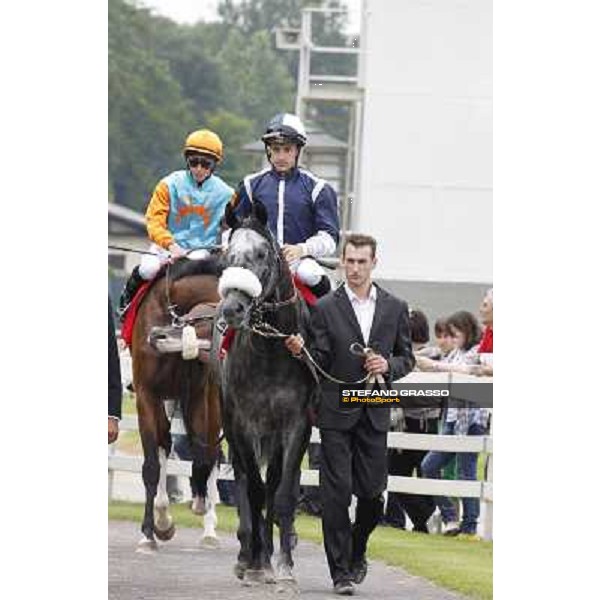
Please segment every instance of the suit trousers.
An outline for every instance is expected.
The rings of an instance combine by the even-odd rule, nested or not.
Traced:
[[[379,521],[383,511],[383,493],[387,482],[387,433],[374,429],[364,409],[363,414],[355,426],[349,430],[321,429],[321,452],[320,487],[323,506],[322,525],[325,550],[333,583],[350,578],[352,563],[364,556],[369,536]],[[355,522],[351,525],[348,511],[353,493],[358,497]],[[374,407],[370,410],[381,410]]]

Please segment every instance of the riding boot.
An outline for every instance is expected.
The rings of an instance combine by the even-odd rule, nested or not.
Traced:
[[[133,299],[138,289],[145,281],[141,276],[139,272],[139,266],[136,266],[133,270],[129,278],[124,287],[119,300],[119,307],[118,312],[122,320],[129,305]]]
[[[309,287],[312,293],[318,298],[325,296],[331,289],[331,285],[330,281],[327,276],[323,275],[317,284]]]

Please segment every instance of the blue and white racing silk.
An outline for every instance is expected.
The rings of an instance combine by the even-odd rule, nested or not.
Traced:
[[[259,172],[248,175],[239,185],[233,204],[238,215],[243,217],[250,212],[254,200],[261,200],[267,211],[269,228],[280,244],[303,244],[305,256],[321,257],[334,254],[339,238],[339,223],[337,201],[337,195],[329,183],[305,169],[295,168],[284,176],[270,167]]]

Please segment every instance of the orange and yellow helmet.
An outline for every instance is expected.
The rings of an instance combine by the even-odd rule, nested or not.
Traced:
[[[218,135],[211,131],[206,129],[191,132],[186,139],[183,150],[185,154],[189,152],[197,152],[211,155],[221,162],[223,155],[223,145],[221,140]]]

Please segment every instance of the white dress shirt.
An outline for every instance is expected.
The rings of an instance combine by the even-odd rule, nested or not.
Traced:
[[[364,300],[359,298],[345,282],[344,287],[354,311],[362,333],[365,345],[369,343],[369,338],[375,310],[377,293],[377,289],[375,285],[371,284],[368,296]]]

